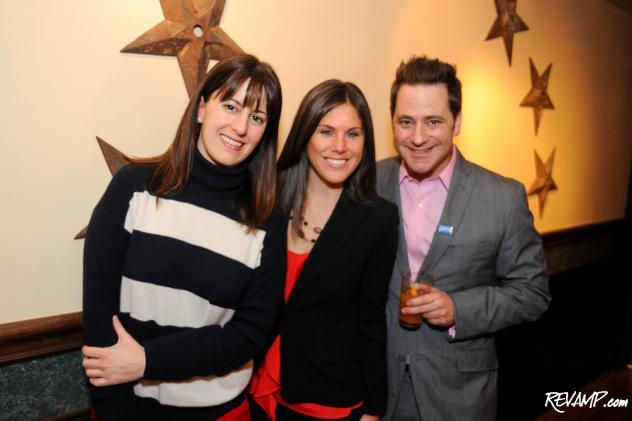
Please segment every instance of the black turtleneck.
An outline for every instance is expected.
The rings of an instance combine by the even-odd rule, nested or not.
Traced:
[[[234,168],[230,168],[214,164],[204,158],[196,147],[190,176],[186,189],[192,190],[206,197],[236,197],[249,181],[249,176],[248,167],[246,163]]]
[[[117,339],[111,324],[112,314],[118,314],[129,333],[146,349],[146,369],[143,381],[113,387],[89,388],[100,421],[112,419],[176,419],[180,420],[215,419],[241,403],[251,374],[252,357],[262,350],[281,304],[285,266],[286,224],[280,213],[274,213],[256,233],[248,234],[246,228],[237,222],[237,200],[249,181],[248,165],[231,168],[221,167],[206,160],[196,149],[189,181],[182,192],[163,197],[156,206],[155,197],[144,187],[155,167],[147,165],[127,165],[115,175],[92,215],[84,248],[84,327],[86,344],[96,346],[112,346]]]

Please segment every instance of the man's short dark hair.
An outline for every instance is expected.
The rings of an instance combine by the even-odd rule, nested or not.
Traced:
[[[405,84],[414,85],[420,84],[424,85],[428,85],[444,83],[447,87],[449,99],[449,106],[454,119],[461,112],[461,82],[456,76],[456,66],[443,62],[437,59],[430,59],[425,56],[413,56],[406,62],[401,62],[396,71],[396,76],[391,88],[390,106],[391,118],[394,114],[397,97],[400,87]]]

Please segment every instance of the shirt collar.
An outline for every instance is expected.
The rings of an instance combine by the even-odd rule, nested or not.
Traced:
[[[451,179],[454,171],[456,160],[456,148],[453,144],[452,149],[452,156],[447,166],[436,176],[428,178],[427,180],[439,179],[442,183],[445,189],[448,190],[450,185]],[[406,180],[419,183],[415,178],[410,175],[407,169],[403,160],[401,160],[399,175],[399,181],[400,185]]]

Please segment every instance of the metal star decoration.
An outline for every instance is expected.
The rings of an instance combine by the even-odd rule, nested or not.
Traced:
[[[555,150],[554,148],[546,162],[544,164],[535,149],[534,151],[536,170],[536,178],[527,192],[530,195],[537,194],[539,203],[539,216],[542,217],[543,211],[549,191],[557,190],[557,186],[552,177],[553,163],[555,154]]]
[[[542,116],[543,109],[554,109],[554,106],[547,92],[549,78],[551,71],[552,64],[551,62],[542,75],[539,75],[531,58],[529,58],[531,79],[531,83],[532,87],[530,91],[520,104],[520,106],[529,107],[533,107],[534,111],[535,134],[537,135],[541,118]]]
[[[199,84],[205,76],[210,59],[219,60],[243,52],[239,46],[218,26],[224,9],[225,0],[160,0],[165,19],[146,32],[121,50],[121,52],[153,55],[176,56],[183,76],[189,97],[193,97]]]
[[[124,154],[97,136],[96,138],[111,174],[113,176],[124,166],[130,163],[130,159]],[[86,227],[78,233],[73,239],[78,239],[85,238],[87,231],[87,227]]]
[[[517,0],[495,0],[495,5],[498,16],[491,27],[485,40],[487,41],[502,36],[509,64],[511,66],[512,57],[513,39],[514,33],[525,31],[529,29],[522,19],[516,13]]]

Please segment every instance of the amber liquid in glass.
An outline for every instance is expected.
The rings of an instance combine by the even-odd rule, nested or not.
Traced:
[[[411,282],[407,286],[402,288],[400,295],[400,310],[399,322],[402,327],[409,330],[414,330],[419,329],[422,324],[423,318],[421,314],[402,314],[401,309],[406,306],[406,302],[410,299],[429,292],[431,287],[428,285],[416,282]]]

